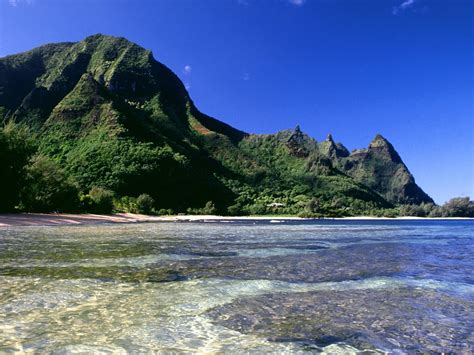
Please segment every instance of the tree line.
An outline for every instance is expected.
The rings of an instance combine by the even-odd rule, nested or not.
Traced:
[[[243,195],[237,197],[234,204],[226,207],[217,206],[213,201],[208,201],[200,207],[189,207],[175,210],[161,204],[159,200],[146,193],[138,193],[134,196],[121,196],[106,186],[90,184],[90,188],[86,192],[81,189],[77,180],[67,173],[58,161],[40,152],[38,148],[38,141],[26,125],[7,122],[0,130],[0,212],[55,212],[98,213],[125,212],[151,214],[173,214],[183,212],[190,214],[216,214],[233,215],[256,214],[295,214],[305,217],[317,217],[357,215],[366,215],[391,217],[404,216],[431,217],[474,217],[474,202],[467,197],[453,198],[441,206],[433,204],[409,205],[396,206],[392,208],[378,208],[368,203],[361,205],[361,200],[353,200],[339,196],[331,199],[303,199],[299,202],[277,208],[266,202],[273,201],[269,196],[267,201],[260,202],[256,201],[244,202]],[[81,178],[86,178],[91,175],[83,174]]]

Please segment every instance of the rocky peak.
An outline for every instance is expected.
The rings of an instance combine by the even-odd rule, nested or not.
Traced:
[[[396,151],[391,143],[385,138],[378,133],[369,145],[368,150],[369,154],[370,153],[387,158],[396,163],[403,163],[399,155]]]
[[[304,139],[304,135],[302,131],[301,130],[299,125],[297,125],[288,139],[288,142],[296,142],[301,143],[303,140]]]
[[[390,142],[378,133],[366,149],[362,149],[354,150],[350,155],[340,166],[343,171],[354,178],[359,182],[375,190],[390,202],[396,204],[419,204],[423,202],[433,203],[433,201],[415,182],[414,178],[411,174]]]
[[[308,152],[306,148],[305,147],[305,139],[304,135],[299,126],[300,125],[297,125],[288,139],[286,143],[286,145],[290,151],[291,154],[298,157],[304,157],[308,156]]]
[[[323,154],[327,157],[331,159],[337,159],[339,158],[348,156],[349,154],[348,150],[340,143],[335,143],[335,142],[331,134],[328,134],[325,141],[320,144],[320,148]]]
[[[341,143],[336,143],[336,150],[338,157],[346,157],[350,154],[347,148]]]
[[[385,138],[380,134],[376,134],[376,135],[369,145],[369,148],[384,147],[389,146],[391,145],[387,139]]]

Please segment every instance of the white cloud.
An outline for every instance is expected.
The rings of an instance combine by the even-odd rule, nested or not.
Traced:
[[[307,1],[308,0],[274,0],[276,1],[283,2],[299,7],[304,5]],[[255,3],[258,3],[258,0],[237,0],[237,2],[239,5],[248,6]],[[260,1],[263,3],[264,3],[264,1]]]
[[[398,15],[401,12],[406,10],[410,8],[414,5],[416,0],[405,0],[398,6],[394,7],[392,12],[394,15]]]
[[[187,82],[185,82],[184,85],[187,91],[188,90],[191,88],[191,84]]]
[[[33,5],[34,4],[34,0],[8,0],[9,5],[13,7],[16,7],[21,4],[29,5]]]
[[[305,4],[306,0],[288,0],[290,4],[297,6],[301,6]]]
[[[185,65],[183,69],[183,72],[186,74],[190,74],[192,71],[192,67],[189,65]]]

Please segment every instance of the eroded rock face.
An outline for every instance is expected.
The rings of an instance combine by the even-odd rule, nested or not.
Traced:
[[[324,142],[320,143],[319,148],[322,154],[333,160],[338,160],[339,158],[343,158],[349,156],[349,152],[345,146],[341,143],[335,143],[331,134],[329,134]]]
[[[238,300],[231,304],[216,308],[207,314],[218,324],[248,334],[256,334],[278,342],[295,341],[307,346],[323,347],[338,342],[356,347],[358,349],[377,349],[389,352],[399,350],[411,352],[444,352],[469,353],[473,351],[474,338],[472,325],[469,321],[469,317],[474,311],[473,303],[431,290],[407,287],[372,290],[324,291],[297,293],[282,293]]]
[[[327,154],[334,162],[339,169],[363,184],[376,191],[391,203],[398,204],[408,204],[433,203],[432,198],[425,193],[416,183],[414,178],[391,143],[382,136],[378,134],[369,145],[368,149],[361,149],[355,150],[349,155],[345,157],[339,157],[329,149]]]
[[[290,152],[293,156],[300,157],[307,157],[309,153],[305,147],[305,138],[299,126],[296,126],[296,127],[292,135],[291,135],[286,143],[286,145],[290,151]]]

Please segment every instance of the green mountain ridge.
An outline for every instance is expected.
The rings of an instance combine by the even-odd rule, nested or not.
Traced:
[[[399,204],[433,203],[432,199],[420,188],[394,148],[386,139],[378,135],[367,148],[350,152],[340,143],[335,143],[330,135],[324,142],[318,142],[301,131],[299,127],[269,135],[248,134],[202,113],[197,109],[179,78],[168,68],[154,59],[151,52],[125,39],[97,34],[76,43],[48,44],[24,53],[0,58],[0,120],[27,126],[34,139],[38,156],[43,156],[52,161],[83,196],[95,187],[109,189],[119,197],[135,197],[144,193],[153,197],[157,209],[172,209],[177,212],[200,208],[210,200],[220,213],[247,214],[308,212],[326,214],[332,211],[347,215],[370,209],[389,208]],[[40,205],[23,207],[27,210],[45,210]],[[21,192],[15,204],[21,203]],[[56,205],[58,211],[66,209]]]

